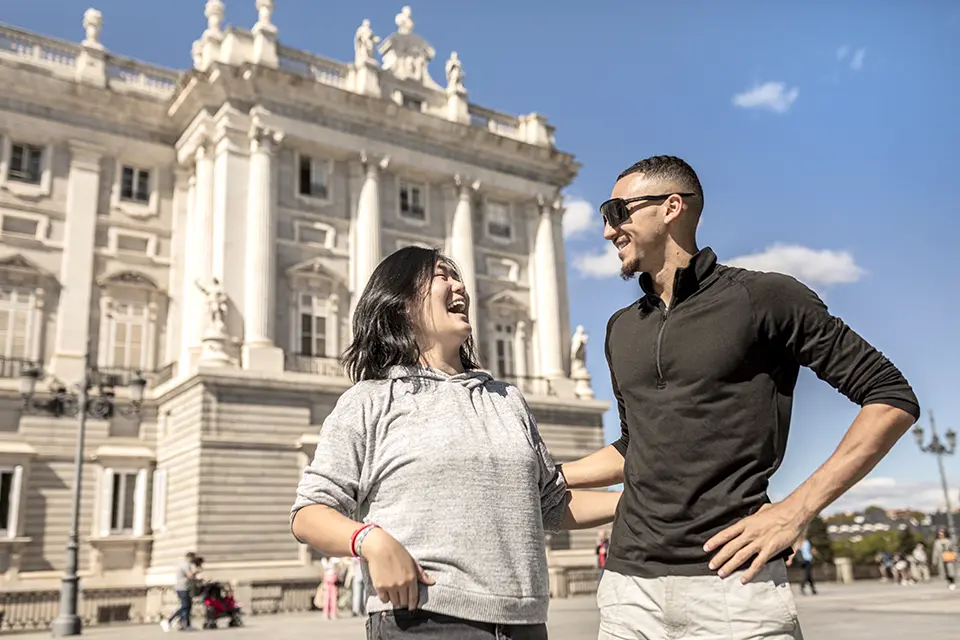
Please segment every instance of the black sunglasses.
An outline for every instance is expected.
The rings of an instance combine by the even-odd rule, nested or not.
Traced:
[[[697,194],[692,193],[672,193],[661,195],[652,195],[636,197],[626,199],[620,198],[612,198],[602,203],[599,208],[605,223],[615,228],[624,223],[631,215],[628,205],[635,202],[657,200],[664,200],[673,195],[678,195],[682,197],[692,197]]]

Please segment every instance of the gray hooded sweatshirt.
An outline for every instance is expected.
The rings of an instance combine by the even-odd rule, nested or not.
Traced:
[[[376,523],[400,542],[437,584],[420,586],[420,609],[480,622],[507,624],[530,624],[546,622],[550,594],[543,532],[559,530],[567,503],[567,488],[539,434],[534,418],[518,388],[476,371],[451,376],[425,367],[392,367],[387,379],[359,382],[343,394],[323,424],[314,460],[302,475],[290,520],[304,506],[320,504],[367,523]],[[390,609],[371,588],[367,604],[368,613]],[[369,589],[369,575],[364,564],[365,579]]]

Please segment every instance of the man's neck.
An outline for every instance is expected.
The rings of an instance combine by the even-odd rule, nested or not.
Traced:
[[[685,248],[672,242],[665,250],[663,265],[658,271],[649,274],[653,280],[654,290],[663,301],[668,307],[672,302],[673,297],[676,271],[688,266],[693,256],[699,251],[694,243]]]

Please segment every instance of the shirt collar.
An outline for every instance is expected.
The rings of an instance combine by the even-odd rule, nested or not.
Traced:
[[[687,266],[677,269],[674,275],[674,283],[673,302],[679,302],[695,293],[703,286],[713,273],[717,262],[717,256],[710,247],[705,247],[693,255]],[[640,287],[647,296],[654,298],[659,298],[655,290],[652,276],[646,272],[642,272],[639,278]]]

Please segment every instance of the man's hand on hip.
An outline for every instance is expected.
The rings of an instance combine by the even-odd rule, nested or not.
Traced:
[[[709,564],[710,570],[716,570],[721,578],[729,576],[751,557],[756,556],[741,580],[744,584],[753,579],[760,570],[770,559],[791,546],[800,536],[806,524],[798,517],[797,510],[781,502],[764,505],[754,514],[743,519],[712,537],[703,548],[708,552],[719,549]]]

